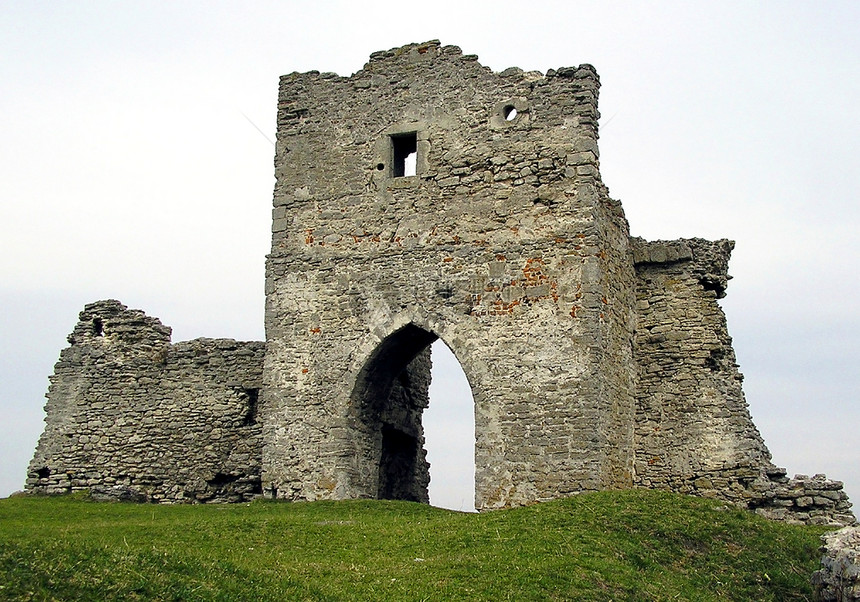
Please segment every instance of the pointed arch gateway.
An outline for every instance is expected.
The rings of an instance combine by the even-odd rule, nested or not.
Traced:
[[[351,398],[352,422],[356,465],[354,474],[360,475],[359,488],[379,499],[396,499],[429,503],[430,474],[422,419],[430,401],[429,394],[431,379],[431,345],[440,339],[437,334],[410,322],[383,339],[372,352],[359,372]],[[474,447],[474,430],[470,442]],[[470,411],[474,411],[474,405],[470,404]]]

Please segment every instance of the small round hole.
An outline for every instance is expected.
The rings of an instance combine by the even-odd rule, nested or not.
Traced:
[[[506,121],[512,121],[517,118],[518,113],[516,109],[513,105],[506,105],[503,110],[503,114]]]
[[[380,163],[376,165],[376,169],[379,171],[385,170],[384,169],[385,167],[383,163]]]

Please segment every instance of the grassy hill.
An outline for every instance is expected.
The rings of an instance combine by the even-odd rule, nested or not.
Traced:
[[[0,500],[0,600],[418,600],[710,600],[810,600],[809,576],[818,566],[819,527],[800,527],[771,522],[713,501],[658,492],[638,490],[587,494],[523,508],[479,514],[464,514],[406,502],[360,501],[301,503],[256,502],[251,504],[167,506],[97,503],[74,497],[35,498],[19,497]]]

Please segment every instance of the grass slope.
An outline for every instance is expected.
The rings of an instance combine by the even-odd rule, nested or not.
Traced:
[[[587,494],[523,508],[479,514],[464,514],[406,502],[360,501],[300,503],[258,502],[240,505],[187,505],[167,506],[97,503],[70,497],[39,498],[19,497],[0,500],[0,600],[357,600],[673,600],[806,600],[812,597],[808,579],[818,563],[819,528],[773,523],[713,501],[651,491],[638,490]]]

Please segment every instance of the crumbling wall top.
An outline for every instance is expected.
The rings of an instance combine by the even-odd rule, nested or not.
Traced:
[[[725,290],[731,277],[728,273],[728,263],[736,242],[726,239],[711,241],[699,238],[681,239],[670,241],[647,241],[638,237],[631,237],[634,263],[638,269],[647,266],[655,267],[691,261],[690,270],[708,290],[715,290],[718,299],[725,297]]]
[[[464,54],[458,45],[442,45],[439,40],[430,40],[422,43],[412,43],[390,49],[373,52],[361,70],[350,76],[342,76],[334,72],[322,72],[315,70],[304,72],[294,72],[281,76],[282,80],[290,80],[303,76],[308,76],[326,80],[344,80],[360,77],[366,74],[380,74],[392,70],[401,72],[405,63],[415,65],[441,58],[458,61],[462,65],[472,64],[488,73],[494,73],[490,68],[480,64],[478,54]],[[562,79],[592,80],[597,88],[600,84],[599,75],[593,65],[585,63],[577,66],[560,67],[556,69],[550,69],[544,74],[539,71],[526,71],[514,65],[495,74],[512,80],[532,80],[557,78]]]
[[[73,345],[83,345],[106,341],[123,345],[141,347],[157,347],[170,344],[172,329],[162,324],[159,319],[148,316],[141,310],[132,310],[117,300],[109,299],[87,304],[79,315],[79,320],[73,331],[68,337],[68,342]]]

